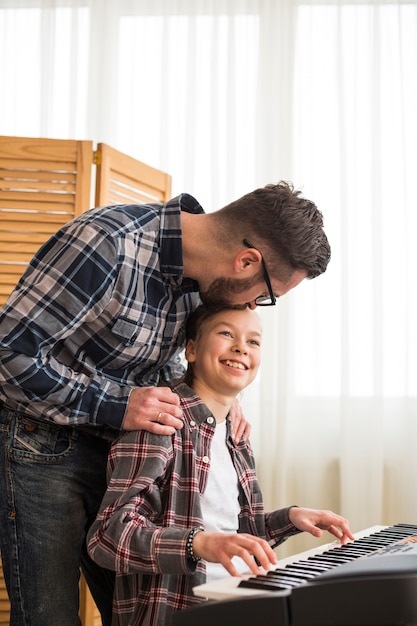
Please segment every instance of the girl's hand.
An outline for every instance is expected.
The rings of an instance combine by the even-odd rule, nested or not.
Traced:
[[[350,529],[348,520],[328,510],[317,510],[299,507],[291,507],[289,514],[290,520],[299,530],[307,532],[316,537],[322,537],[322,530],[326,530],[337,538],[342,544],[346,543],[350,540],[354,540],[354,537]]]

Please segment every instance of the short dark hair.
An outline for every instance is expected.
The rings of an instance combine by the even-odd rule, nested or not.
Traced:
[[[195,309],[191,313],[188,317],[186,324],[185,331],[185,340],[186,344],[190,339],[194,340],[198,338],[199,332],[204,321],[209,318],[218,313],[221,309],[211,309],[202,304]]]
[[[314,203],[301,195],[301,191],[296,191],[291,183],[283,181],[254,190],[216,212],[223,233],[233,233],[234,238],[238,235],[240,239],[247,238],[266,255],[267,262],[275,277],[285,281],[289,280],[295,270],[305,270],[308,278],[317,277],[326,270],[331,254],[330,246],[323,228],[323,216]]]

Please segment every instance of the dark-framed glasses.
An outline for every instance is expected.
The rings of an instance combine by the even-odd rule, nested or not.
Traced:
[[[262,253],[258,250],[261,254],[262,257],[261,260],[263,271],[263,277],[268,289],[269,295],[262,295],[255,298],[255,304],[258,306],[272,306],[276,305],[276,301],[277,299],[273,292],[269,274],[266,264],[263,257]],[[246,247],[251,248],[257,250],[257,248],[250,243],[247,239],[243,239],[243,243]]]

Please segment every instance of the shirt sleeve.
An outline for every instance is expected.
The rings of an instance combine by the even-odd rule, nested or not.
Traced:
[[[87,538],[88,551],[93,560],[103,567],[121,573],[141,572],[146,574],[189,574],[197,567],[186,558],[186,542],[191,529],[168,525],[165,518],[172,513],[169,508],[167,483],[170,479],[173,451],[172,438],[140,431],[126,433],[113,445],[109,457],[109,484],[98,515],[89,532]]]
[[[100,374],[80,348],[80,354],[66,353],[65,346],[85,323],[97,319],[108,305],[116,277],[117,255],[114,243],[96,227],[89,224],[83,226],[77,225],[64,229],[43,246],[30,265],[3,310],[0,319],[0,390],[4,399],[9,400],[20,409],[28,407],[31,414],[62,423],[106,425],[120,429],[124,415],[130,388]]]
[[[276,510],[265,514],[265,523],[267,539],[273,548],[276,547],[285,541],[290,537],[301,532],[301,531],[294,526],[290,520],[289,515],[290,506],[282,509]]]

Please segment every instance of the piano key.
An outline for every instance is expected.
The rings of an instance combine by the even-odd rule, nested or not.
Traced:
[[[333,566],[332,564],[319,561],[315,562],[308,560],[297,562],[291,565],[294,567],[299,566],[304,568],[308,568],[309,571],[315,572],[319,573],[325,571],[332,568]],[[285,570],[287,566],[281,569]]]
[[[301,579],[307,580],[316,576],[316,572],[312,571],[311,568],[306,568],[301,565],[295,564],[293,565],[289,564],[282,570],[285,572],[293,572],[298,575]],[[321,570],[324,571],[326,570]]]
[[[269,578],[265,575],[261,575],[256,577],[252,577],[246,580],[244,580],[240,583],[239,587],[272,591],[278,591],[295,588],[293,587],[297,586],[289,580],[274,580],[271,578]]]

